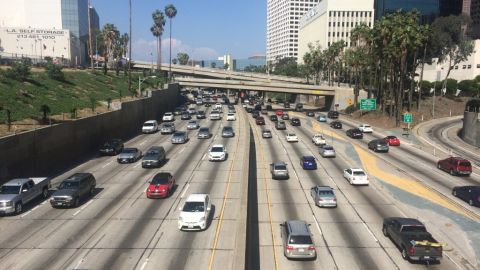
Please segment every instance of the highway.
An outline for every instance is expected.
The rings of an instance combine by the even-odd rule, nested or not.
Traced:
[[[366,148],[369,140],[386,136],[380,132],[367,135],[361,140],[353,140],[345,136],[345,130],[358,124],[341,117],[344,126],[342,130],[333,130],[325,123],[320,123],[302,113],[291,112],[290,116],[299,116],[303,126],[293,128],[287,120],[287,130],[277,130],[266,116],[266,126],[257,126],[254,119],[240,106],[236,106],[237,121],[226,121],[225,107],[222,121],[200,120],[200,126],[209,126],[214,136],[210,139],[197,139],[196,130],[188,131],[190,140],[186,144],[174,145],[170,144],[170,135],[142,134],[125,143],[126,147],[137,147],[144,152],[152,145],[164,146],[169,161],[159,169],[142,169],[140,161],[132,164],[118,164],[115,157],[97,157],[84,163],[53,179],[54,187],[74,172],[92,172],[98,181],[94,198],[84,201],[78,208],[64,209],[53,209],[47,201],[38,200],[28,205],[21,215],[0,217],[0,269],[175,269],[427,269],[479,269],[480,210],[450,195],[453,186],[469,184],[480,185],[480,176],[474,173],[469,177],[454,177],[434,167],[438,158],[407,142],[403,142],[401,147],[391,147],[390,153],[375,153]],[[439,242],[447,244],[441,263],[428,266],[403,260],[399,250],[381,231],[383,218],[393,216],[419,218]],[[300,219],[309,223],[317,253],[316,261],[287,260],[283,253],[280,234],[280,223],[291,219]],[[212,200],[212,209],[207,230],[199,232],[178,231],[177,222],[179,208],[190,193],[209,193]],[[176,177],[176,187],[172,195],[165,199],[148,199],[145,195],[147,180],[160,171],[170,172]],[[329,209],[316,207],[310,195],[310,188],[316,185],[332,186],[337,197],[338,207]],[[343,170],[352,167],[364,168],[370,179],[370,186],[351,186],[343,177]],[[311,139],[313,133],[322,133],[337,152],[337,157],[326,159],[321,157]],[[273,180],[268,165],[275,161],[287,162],[290,175],[289,180]],[[208,162],[208,148],[214,144],[224,144],[228,151],[228,160],[221,162]],[[318,170],[304,170],[299,163],[301,155],[312,155],[317,158]],[[220,133],[222,126],[232,126],[237,134],[232,138],[221,138]],[[299,143],[288,143],[285,138],[287,131],[294,131],[299,138]],[[261,130],[265,128],[272,130],[273,139],[262,139]],[[177,118],[175,123],[177,130],[186,130],[186,122]]]

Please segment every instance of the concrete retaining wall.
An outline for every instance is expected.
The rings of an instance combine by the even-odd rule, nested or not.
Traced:
[[[173,110],[178,101],[179,93],[179,84],[170,84],[167,89],[152,91],[151,97],[123,103],[121,109],[94,116],[5,137],[0,139],[0,184],[14,177],[43,176],[52,176],[96,154],[100,145],[108,139],[115,138],[129,139],[139,134],[144,121],[155,119],[160,120],[164,112]]]
[[[480,147],[480,120],[479,118],[480,114],[476,112],[472,112],[466,111],[464,113],[463,126],[461,134],[462,139],[466,142],[470,144],[475,146]]]

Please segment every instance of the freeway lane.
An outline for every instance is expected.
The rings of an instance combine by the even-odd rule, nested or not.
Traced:
[[[99,191],[94,200],[88,202],[78,209],[51,209],[49,205],[43,205],[25,217],[32,221],[30,228],[36,228],[40,224],[45,224],[43,229],[15,243],[1,241],[2,245],[1,265],[13,269],[54,269],[77,268],[103,269],[107,268],[130,269],[156,269],[156,265],[171,262],[169,269],[192,268],[191,264],[208,266],[211,258],[214,270],[219,268],[213,264],[235,255],[233,247],[225,247],[224,243],[235,243],[230,234],[236,231],[236,227],[230,225],[237,223],[239,202],[236,196],[231,196],[226,190],[227,186],[232,190],[239,190],[242,170],[242,162],[235,162],[238,166],[230,168],[236,155],[240,161],[246,160],[243,156],[246,152],[237,147],[246,136],[238,130],[239,122],[229,123],[217,121],[202,120],[202,126],[207,125],[211,127],[213,134],[219,134],[221,125],[233,125],[238,137],[230,139],[218,138],[198,141],[195,136],[196,131],[190,132],[190,141],[185,145],[172,146],[169,141],[170,136],[155,135],[141,135],[133,140],[133,145],[145,150],[151,145],[162,145],[166,148],[169,161],[160,169],[150,170],[142,169],[138,164],[122,165],[110,162],[109,158],[98,159],[82,165],[82,171],[92,171],[97,178]],[[198,233],[181,232],[176,228],[177,208],[184,197],[192,192],[209,192],[216,209],[213,218],[217,219],[222,208],[226,209],[222,218],[223,226],[217,226],[219,220],[213,220],[206,231]],[[159,171],[172,171],[177,178],[177,189],[171,198],[163,200],[148,200],[144,194],[147,178]],[[205,154],[212,142],[227,144],[231,160],[221,163],[209,163]],[[23,223],[19,217],[9,217],[0,219],[0,227],[4,233],[8,228],[12,234],[16,233],[15,227],[7,226],[5,222],[17,221]],[[215,256],[211,254],[212,247],[220,249]],[[150,141],[146,141],[138,137],[156,138]],[[234,181],[227,185],[229,174]],[[45,220],[44,215],[53,215]],[[183,242],[185,246],[175,246]],[[175,263],[171,258],[179,258]],[[103,180],[110,174],[110,179]],[[186,260],[185,254],[191,260]]]

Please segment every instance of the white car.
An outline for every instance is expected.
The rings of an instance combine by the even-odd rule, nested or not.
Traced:
[[[175,119],[174,114],[171,112],[167,112],[163,115],[162,120],[163,121],[165,122],[170,121],[174,121]]]
[[[314,134],[312,137],[312,142],[316,145],[322,145],[326,144],[326,141],[323,135],[319,134]]]
[[[369,182],[367,174],[361,169],[357,168],[350,168],[344,170],[344,177],[348,180],[351,185],[369,185]]]
[[[155,120],[149,120],[144,123],[142,127],[142,133],[153,133],[158,131],[159,125],[158,127],[158,122]]]
[[[228,155],[226,148],[222,145],[221,144],[217,144],[212,146],[209,151],[209,161],[223,161],[227,159],[227,155]]]
[[[221,120],[221,116],[219,112],[217,111],[212,111],[210,114],[210,120]]]
[[[286,137],[287,142],[298,142],[298,138],[296,134],[294,133],[288,133],[287,132]]]
[[[188,122],[187,125],[187,129],[190,130],[198,129],[199,127],[199,125],[197,121],[196,120],[192,120]]]
[[[364,133],[371,133],[373,132],[373,128],[370,125],[366,124],[362,124],[357,128]]]
[[[180,209],[180,213],[178,219],[178,230],[204,230],[207,228],[209,216],[211,208],[211,204],[210,199],[208,194],[190,194],[187,198],[183,205]]]
[[[234,121],[236,120],[236,116],[235,113],[228,113],[227,116],[227,121]]]

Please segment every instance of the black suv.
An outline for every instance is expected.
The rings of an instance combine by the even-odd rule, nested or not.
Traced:
[[[121,139],[111,139],[103,144],[100,148],[99,151],[100,155],[116,155],[122,151],[124,147],[123,143]]]
[[[299,118],[291,118],[291,125],[294,126],[301,126],[301,123]]]
[[[338,111],[329,111],[327,115],[328,118],[333,119],[338,119],[339,115]]]
[[[334,128],[335,129],[342,129],[342,123],[339,121],[333,121],[330,123],[330,127]]]
[[[363,134],[361,130],[357,128],[352,128],[354,129],[350,129],[346,131],[346,135],[349,137],[356,139],[361,139],[363,138]]]
[[[52,207],[78,207],[81,200],[88,196],[93,196],[95,191],[96,181],[95,177],[90,173],[76,173],[66,179],[58,186],[57,190],[52,195],[50,201]]]
[[[142,161],[142,168],[160,167],[166,160],[166,152],[163,146],[151,146],[145,154]]]

